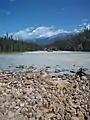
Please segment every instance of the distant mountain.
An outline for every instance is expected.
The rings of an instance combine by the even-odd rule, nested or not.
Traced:
[[[64,39],[69,39],[76,33],[60,33],[60,34],[49,37],[45,37],[33,39],[24,40],[27,42],[37,43],[37,44],[41,45],[45,45],[50,44],[58,40],[64,40],[62,39],[66,40]]]
[[[58,40],[50,44],[45,46],[46,48],[50,48],[55,47],[60,50],[71,51],[90,51],[90,28],[85,29],[83,32],[78,33],[80,34],[76,34],[70,39],[66,39],[62,40],[58,39]]]
[[[44,37],[33,39],[29,39],[25,41],[27,42],[35,43],[41,45],[46,45],[51,44],[59,40],[59,41],[62,40],[68,40],[72,38],[74,36],[84,31],[85,28],[83,26],[83,29],[79,30],[76,29],[70,32],[71,31],[67,32],[63,32],[56,35],[54,35],[50,37]],[[86,27],[87,30],[90,30],[90,25],[89,23]]]
[[[78,26],[78,27],[72,30],[57,29],[53,27],[42,26],[38,27],[29,27],[23,30],[20,30],[16,32],[8,33],[10,34],[6,33],[5,36],[12,38],[16,40],[21,40],[25,41],[29,43],[36,43],[40,45],[45,45],[50,44],[58,40],[64,40],[71,39],[73,36],[74,35],[79,33],[83,31],[85,28],[89,30],[90,28],[90,23],[86,22],[88,23],[82,23],[79,25]]]

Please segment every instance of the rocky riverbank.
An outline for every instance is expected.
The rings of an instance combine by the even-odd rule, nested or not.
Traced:
[[[23,68],[19,68],[15,71],[4,70],[0,70],[0,120],[90,120],[90,81],[84,76],[83,75],[82,79],[77,76],[73,75],[66,75],[52,76],[48,74],[46,69],[39,69],[32,67],[27,68],[21,67]]]

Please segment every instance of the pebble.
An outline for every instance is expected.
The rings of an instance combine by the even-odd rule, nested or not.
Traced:
[[[71,117],[71,120],[79,120],[79,118],[77,117]]]
[[[8,112],[8,117],[11,118],[15,117],[14,116],[14,113],[11,111]]]
[[[82,76],[82,80],[87,80],[87,77],[86,76]]]
[[[64,120],[64,119],[69,120],[85,120],[85,119],[89,120],[90,116],[90,89],[90,83],[86,77],[84,76],[81,78],[74,75],[62,75],[58,77],[54,75],[55,76],[50,76],[44,69],[32,68],[28,68],[23,66],[19,66],[19,69],[13,73],[14,72],[6,71],[1,71],[0,69],[0,120],[6,120],[4,116],[6,115],[7,120],[61,120],[59,119]],[[29,75],[32,73],[32,76]]]

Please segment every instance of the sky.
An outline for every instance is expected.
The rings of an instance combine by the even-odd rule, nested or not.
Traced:
[[[8,32],[9,33],[14,35],[15,36],[19,36],[25,38],[29,37],[33,38],[33,36],[39,37],[50,36],[55,35],[62,32],[73,31],[71,30],[78,32],[79,29],[82,29],[82,27],[88,24],[89,24],[90,18],[90,0],[0,0],[0,35],[3,35]]]

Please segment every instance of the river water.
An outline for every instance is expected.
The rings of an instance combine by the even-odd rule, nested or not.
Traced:
[[[61,68],[70,69],[76,68],[77,70],[80,67],[88,68],[90,71],[90,52],[75,52],[61,51],[49,52],[40,51],[36,52],[26,52],[22,53],[6,54],[1,54],[0,57],[0,68],[4,68],[5,69],[9,67],[7,66],[11,66],[26,65],[38,67],[51,66],[53,69],[56,65],[57,66]],[[75,66],[75,67],[73,66],[74,64]]]

